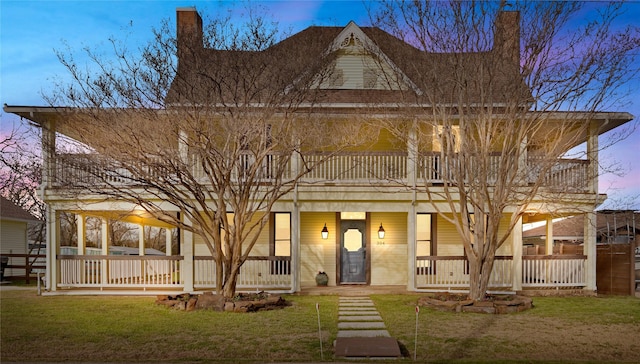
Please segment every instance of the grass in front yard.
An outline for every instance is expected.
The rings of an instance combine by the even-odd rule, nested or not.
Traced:
[[[640,299],[632,297],[534,297],[534,309],[519,313],[506,315],[493,315],[443,312],[422,308],[418,316],[418,331],[417,360],[423,362],[511,362],[515,361],[536,362],[640,362]],[[415,296],[393,295],[372,296],[392,336],[396,337],[409,351],[412,359],[414,354],[416,326]]]
[[[317,319],[315,303],[320,303],[324,348],[331,348],[330,342],[337,331],[337,296],[292,296],[287,298],[293,305],[282,310],[242,314],[207,311],[182,312],[154,304],[155,297],[125,297],[37,296],[31,291],[3,291],[1,299],[1,361],[149,361],[218,361],[227,362],[243,360],[250,361],[305,361],[320,360]]]
[[[186,312],[172,310],[154,303],[156,297],[70,296],[38,296],[32,291],[2,291],[0,298],[0,361],[167,362],[302,362],[321,361],[315,304],[320,303],[323,343],[326,361],[333,360],[332,345],[337,333],[338,296],[285,296],[294,305],[281,310],[241,314],[206,311]],[[640,299],[629,297],[534,297],[535,308],[525,312],[507,315],[461,314],[439,312],[424,308],[419,312],[417,358],[421,362],[640,362]],[[415,307],[418,295],[373,295],[373,299],[390,333],[404,345],[410,357],[395,362],[411,362],[414,354],[416,320]]]

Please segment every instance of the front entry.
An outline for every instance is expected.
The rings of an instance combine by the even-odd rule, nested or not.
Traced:
[[[341,220],[341,238],[340,283],[351,284],[364,284],[367,282],[366,277],[366,262],[367,258],[366,249],[366,221],[362,220]]]

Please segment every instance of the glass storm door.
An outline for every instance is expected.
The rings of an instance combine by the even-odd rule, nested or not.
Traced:
[[[358,220],[341,220],[341,283],[366,283],[366,241],[365,236],[366,222]]]

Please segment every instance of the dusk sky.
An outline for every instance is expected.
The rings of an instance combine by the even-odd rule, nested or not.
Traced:
[[[76,54],[85,46],[93,47],[106,44],[109,37],[122,38],[129,30],[133,30],[128,39],[132,45],[144,43],[150,39],[152,26],[158,27],[163,19],[169,19],[174,25],[176,8],[195,5],[206,21],[208,15],[238,7],[235,3],[227,1],[47,1],[0,0],[0,100],[0,104],[38,106],[46,105],[41,96],[51,84],[52,79],[66,76],[65,70],[57,59],[53,49],[64,50],[66,42]],[[368,16],[361,1],[300,1],[280,1],[252,2],[264,6],[279,23],[281,29],[297,32],[311,25],[345,26],[351,19],[359,25],[368,25]],[[621,201],[613,205],[604,205],[610,208],[632,208],[640,211],[640,133],[637,129],[630,137],[601,153],[601,161],[605,163],[615,161],[628,172],[624,177],[605,175],[600,178],[600,191],[608,194],[612,201]],[[636,84],[628,101],[612,111],[625,111],[640,117],[640,87]],[[626,4],[627,12],[619,25],[638,23],[640,18],[640,0]],[[2,113],[0,130],[4,133],[19,122],[15,116]]]

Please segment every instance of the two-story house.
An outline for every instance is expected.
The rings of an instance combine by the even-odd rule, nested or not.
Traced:
[[[456,139],[438,137],[447,131],[419,122],[434,115],[435,108],[454,108],[462,89],[470,105],[484,103],[484,83],[460,85],[452,81],[457,70],[451,64],[464,65],[461,70],[501,68],[503,76],[491,81],[496,118],[505,118],[507,98],[519,98],[523,106],[529,101],[527,89],[519,73],[519,13],[506,11],[498,16],[492,50],[461,54],[426,53],[375,27],[360,27],[352,22],[344,27],[309,27],[266,50],[219,53],[203,48],[202,21],[195,8],[178,8],[178,45],[187,42],[198,49],[187,52],[178,50],[178,71],[167,97],[166,106],[176,108],[203,100],[185,98],[196,83],[215,82],[214,73],[202,73],[200,66],[219,70],[236,57],[259,58],[267,52],[277,55],[265,64],[256,62],[272,72],[287,71],[292,87],[311,70],[317,71],[314,59],[331,59],[332,73],[324,78],[307,77],[315,94],[313,102],[301,102],[295,110],[321,121],[379,124],[374,140],[332,154],[296,181],[295,189],[283,195],[271,209],[268,223],[240,270],[238,289],[297,292],[316,285],[315,276],[321,270],[329,276],[329,286],[346,285],[401,286],[410,291],[443,290],[464,290],[469,284],[469,269],[458,229],[445,217],[452,213],[442,191],[452,191],[444,176],[452,170],[441,151],[460,148],[464,136],[454,126]],[[82,156],[61,153],[56,147],[56,134],[82,141],[86,139],[71,128],[68,116],[84,111],[59,108],[5,105],[4,110],[28,119],[42,127],[45,170],[44,197],[48,207],[47,288],[50,292],[99,293],[189,292],[210,290],[216,286],[212,254],[199,236],[135,208],[135,204],[115,198],[106,199],[82,188],[101,166],[78,163]],[[505,227],[513,216],[516,222],[506,242],[499,248],[490,283],[492,290],[517,291],[529,288],[579,288],[595,291],[595,237],[594,210],[606,197],[598,194],[598,136],[633,119],[628,113],[542,112],[536,116],[547,120],[550,140],[557,125],[566,125],[566,120],[589,127],[573,136],[565,150],[552,150],[556,166],[530,178],[543,182],[538,196],[527,200],[526,213],[522,214],[517,201],[503,210]],[[555,256],[551,253],[540,256],[523,256],[522,223],[552,219],[560,214],[584,213],[584,255]],[[139,226],[139,255],[117,256],[109,253],[113,238],[108,226],[114,219]],[[164,232],[166,257],[145,255],[145,232],[150,226]],[[535,153],[545,149],[542,140],[521,140],[522,155],[520,167],[536,162]],[[307,162],[327,154],[302,149],[300,157],[292,158],[288,168],[299,172],[302,156]],[[585,159],[562,159],[562,152],[583,142],[588,146]],[[89,254],[87,242],[88,219],[100,226],[93,254]],[[560,186],[567,188],[561,199],[542,193]],[[398,136],[399,129],[406,130],[407,140]],[[278,67],[274,60],[294,66]],[[499,165],[499,149],[492,160]],[[72,215],[75,224],[63,223]],[[69,181],[82,181],[78,186],[69,185]],[[73,224],[74,234],[64,232]],[[495,63],[495,54],[505,55]]]

